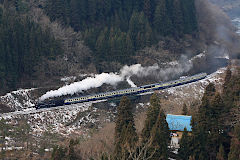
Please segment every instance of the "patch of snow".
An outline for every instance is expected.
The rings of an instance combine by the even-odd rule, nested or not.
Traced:
[[[175,97],[171,100],[174,101],[178,104],[182,104],[181,105],[185,102],[182,101],[182,99],[195,100],[200,100],[202,97],[204,93],[205,87],[210,83],[214,83],[218,88],[224,82],[223,75],[226,69],[227,68],[222,68],[209,75],[204,79],[200,80],[199,81],[183,85],[159,91],[160,93],[164,93],[168,94],[165,96],[167,97],[167,95],[171,95],[173,97]]]
[[[35,101],[31,99],[31,92],[36,89],[34,88],[30,89],[20,89],[16,91],[12,91],[11,93],[7,93],[6,95],[0,97],[0,102],[8,106],[9,106],[9,108],[16,110],[23,110],[24,108],[28,108],[34,106]]]
[[[72,76],[68,77],[64,77],[60,79],[61,81],[65,82],[74,81],[76,78],[76,76]]]
[[[110,103],[110,106],[114,107],[118,106],[114,103]]]
[[[203,52],[193,57],[192,57],[190,61],[194,61],[193,60],[201,58],[207,56],[205,55],[206,51],[203,51]]]
[[[232,20],[233,24],[237,27],[238,30],[235,32],[240,35],[240,18],[236,18]]]
[[[53,151],[53,148],[49,148],[48,150],[47,148],[43,150],[46,152],[50,152]]]

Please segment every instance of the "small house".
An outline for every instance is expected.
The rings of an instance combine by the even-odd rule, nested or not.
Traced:
[[[167,124],[168,122],[169,129],[171,132],[171,138],[172,136],[171,142],[171,146],[177,148],[179,148],[179,141],[181,138],[185,127],[189,133],[190,132],[192,131],[191,122],[192,116],[181,115],[177,115],[167,114],[166,118]]]

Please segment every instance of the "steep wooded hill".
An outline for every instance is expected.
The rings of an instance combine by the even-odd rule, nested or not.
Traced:
[[[61,86],[65,84],[60,79],[65,76],[76,76],[78,80],[82,78],[80,75],[92,73],[115,72],[122,68],[124,64],[134,64],[139,63],[145,66],[156,64],[160,65],[166,62],[177,60],[183,55],[189,58],[203,52],[209,55],[205,63],[198,64],[215,64],[209,58],[222,56],[232,53],[239,53],[237,37],[234,34],[234,30],[227,19],[227,17],[220,12],[215,12],[211,10],[211,5],[205,1],[199,0],[161,0],[157,1],[143,0],[132,1],[118,0],[106,0],[102,1],[94,0],[59,0],[55,1],[51,0],[5,0],[0,1],[3,11],[2,17],[8,16],[8,21],[2,21],[1,29],[7,28],[0,38],[4,46],[10,46],[1,50],[0,70],[2,86],[1,91],[3,93],[9,90],[14,90],[17,88],[46,87],[48,91],[53,86]],[[200,65],[196,68],[202,68]],[[15,58],[7,58],[9,56]]]
[[[48,0],[44,7],[45,11],[52,21],[58,20],[66,25],[70,25],[76,31],[81,31],[86,45],[90,47],[93,51],[94,61],[97,64],[103,62],[115,61],[124,64],[133,62],[132,56],[136,54],[134,53],[138,50],[156,43],[163,37],[169,36],[175,38],[181,37],[185,34],[192,34],[198,30],[194,0],[126,0],[105,0],[101,1],[97,0]]]
[[[50,32],[50,30],[42,30],[40,26],[31,21],[28,17],[19,16],[15,9],[7,9],[0,5],[0,85],[0,92],[6,90],[16,89],[18,87],[25,85],[23,79],[31,78],[31,79],[37,76],[35,73],[38,68],[36,68],[36,64],[44,57],[48,59],[55,59],[56,55],[62,54],[63,52],[60,44],[53,36]]]

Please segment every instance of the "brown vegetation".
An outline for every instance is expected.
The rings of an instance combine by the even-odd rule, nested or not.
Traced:
[[[114,145],[114,132],[115,124],[113,123],[107,123],[109,124],[105,124],[103,128],[101,128],[98,132],[93,134],[88,140],[84,141],[79,144],[75,146],[75,152],[79,155],[77,156],[84,158],[82,159],[87,159],[90,157],[94,158],[98,158],[104,153],[111,154],[113,153]]]

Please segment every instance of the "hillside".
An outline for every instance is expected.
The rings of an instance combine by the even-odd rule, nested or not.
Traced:
[[[0,159],[54,159],[58,160],[93,159],[109,160],[118,154],[126,159],[144,159],[136,156],[155,156],[156,160],[162,155],[164,160],[170,158],[177,159],[221,159],[236,160],[234,151],[239,155],[240,129],[236,128],[240,118],[240,77],[240,45],[240,36],[235,33],[240,33],[232,23],[240,26],[238,15],[240,0],[110,0],[0,0]],[[116,98],[109,101],[104,100],[67,105],[49,108],[36,109],[35,105],[40,102],[49,103],[53,100],[59,100],[84,95],[88,95],[156,83],[167,82],[182,77],[194,75],[203,71],[208,74],[206,78],[192,83],[149,93],[139,96],[124,97],[122,101]],[[185,114],[193,117],[191,134],[182,133],[185,140],[181,142],[182,147],[178,149],[170,147],[170,132],[165,120],[165,114]],[[233,131],[234,126],[238,134]]]
[[[20,25],[26,29],[23,40],[19,38],[23,32],[18,33],[18,29],[10,38],[16,39],[17,46],[9,44],[10,49],[12,50],[1,52],[2,59],[5,63],[1,62],[1,80],[5,85],[1,86],[1,92],[3,95],[6,91],[15,90],[18,88],[27,88],[42,87],[46,90],[55,89],[65,83],[60,79],[64,77],[76,77],[76,81],[82,79],[81,75],[87,74],[107,72],[116,72],[126,64],[134,64],[138,63],[146,66],[179,60],[184,55],[189,59],[202,52],[206,52],[210,60],[201,62],[204,66],[194,66],[193,71],[196,72],[201,68],[214,68],[213,61],[215,62],[214,57],[221,57],[225,55],[236,56],[239,52],[237,40],[239,38],[234,33],[234,29],[230,24],[228,18],[220,12],[215,12],[208,7],[209,5],[203,1],[186,1],[173,0],[151,1],[146,0],[132,1],[102,1],[105,5],[99,4],[99,1],[67,1],[63,0],[53,1],[38,0],[32,1],[19,0],[15,1],[6,1],[2,2],[2,7],[4,11],[4,16],[10,12],[15,18],[9,19],[9,23],[15,24],[15,19],[22,19]],[[33,41],[29,38],[35,34],[34,37],[42,37]],[[5,53],[11,52],[13,58],[8,58]],[[34,26],[28,30],[24,23]],[[11,30],[4,33],[10,36]],[[33,28],[39,32],[33,32]],[[46,39],[45,35],[51,35]]]
[[[31,152],[37,152],[41,158],[42,154],[41,149],[45,149],[45,157],[49,151],[57,144],[65,145],[61,142],[69,140],[69,137],[75,138],[80,140],[79,145],[81,149],[81,155],[86,157],[99,155],[103,151],[111,152],[110,146],[113,145],[112,132],[116,114],[116,102],[100,102],[77,104],[55,108],[36,110],[33,108],[34,99],[35,89],[29,90],[20,90],[9,93],[7,95],[0,97],[0,103],[5,104],[5,108],[8,112],[0,115],[3,118],[12,125],[15,126],[22,121],[26,120],[26,121],[30,128],[29,133],[29,138],[28,142],[31,144],[33,142],[30,137],[33,138],[38,147],[31,146]],[[160,99],[162,108],[166,113],[175,114],[181,114],[183,104],[187,105],[190,114],[194,114],[201,103],[202,96],[203,96],[205,87],[210,83],[215,84],[218,92],[223,92],[222,87],[224,80],[226,68],[223,68],[210,75],[205,79],[189,84],[160,91],[158,92]],[[145,117],[144,111],[145,112],[149,106],[149,97],[147,94],[136,101],[133,101],[135,110],[136,126],[140,133]],[[9,135],[14,138],[8,140],[8,146],[23,146],[16,143],[18,142],[13,135]],[[240,116],[239,111],[234,110],[233,114]],[[88,152],[90,149],[83,146],[85,145],[92,148],[93,152]],[[102,132],[107,130],[109,131],[102,136]],[[236,72],[237,70],[233,66],[232,71]],[[106,143],[101,149],[102,143]],[[103,137],[110,136],[110,139]]]

